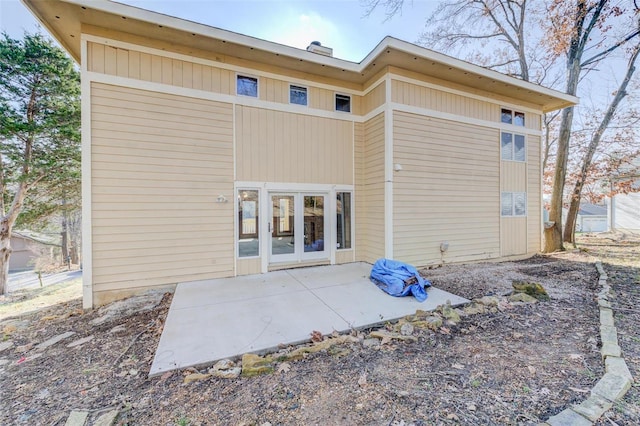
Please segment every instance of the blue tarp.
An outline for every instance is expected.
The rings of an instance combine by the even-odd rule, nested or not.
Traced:
[[[420,276],[416,268],[410,265],[397,261],[389,259],[380,259],[375,262],[371,272],[370,278],[377,286],[390,295],[398,297],[412,295],[420,302],[427,300],[427,294],[424,287],[430,287],[432,283]],[[407,282],[416,281],[411,284]]]

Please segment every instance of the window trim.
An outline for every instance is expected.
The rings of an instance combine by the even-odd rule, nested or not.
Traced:
[[[309,107],[309,88],[308,86],[298,85],[300,84],[289,83],[289,94],[288,98],[290,106],[291,105],[295,105],[303,107]],[[291,91],[293,87],[300,88],[305,90],[306,99],[306,103],[304,104],[300,104],[291,102]]]
[[[334,95],[334,109],[336,112],[352,114],[352,100],[353,99],[352,95],[347,94],[343,93],[335,92]],[[337,107],[338,96],[343,97],[350,99],[349,100],[349,111],[339,110]]]
[[[528,217],[528,203],[527,192],[515,191],[501,191],[500,196],[500,213],[501,217],[516,218]],[[516,214],[516,208],[515,199],[516,195],[522,195],[524,198],[524,214]],[[511,199],[511,214],[507,215],[503,213],[503,204],[502,200],[504,195],[510,195]]]
[[[262,197],[261,189],[256,187],[237,187],[235,190],[235,195],[237,198],[242,191],[253,191],[257,192],[257,196],[258,204],[256,210],[257,217],[256,220],[258,248],[258,254],[250,256],[240,256],[240,230],[242,225],[239,220],[240,213],[238,200],[236,198],[235,215],[236,229],[234,233],[234,239],[236,246],[236,259],[240,260],[261,258],[262,252],[262,239],[260,226]]]
[[[500,157],[501,161],[511,161],[519,163],[526,163],[528,158],[527,151],[527,138],[526,134],[508,131],[500,130]],[[511,153],[510,158],[503,158],[503,148],[502,143],[504,134],[511,134]],[[515,137],[520,135],[524,140],[524,159],[520,160],[515,158],[516,156],[516,148]]]
[[[243,96],[245,97],[259,99],[260,97],[260,78],[257,76],[249,74],[240,73],[236,73],[236,96]],[[239,93],[239,89],[238,82],[240,78],[256,79],[256,95],[254,96],[246,94]]]

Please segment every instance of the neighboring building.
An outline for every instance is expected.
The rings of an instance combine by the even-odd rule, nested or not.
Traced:
[[[576,98],[464,62],[387,36],[360,64],[331,57],[331,50],[314,43],[305,51],[108,1],[66,0],[22,0],[81,66],[83,122],[83,245],[85,306],[92,306],[148,287],[170,285],[180,282],[266,272],[273,269],[314,264],[334,264],[392,258],[419,266],[532,255],[541,249],[541,114],[577,103]]]
[[[634,192],[616,194],[610,199],[609,206],[609,221],[611,230],[624,231],[640,232],[640,158],[637,158],[632,165],[624,170],[617,176],[611,178],[611,185],[615,191],[618,182],[631,182],[631,188]]]
[[[59,236],[53,237],[49,235],[27,231],[13,231],[11,237],[10,244],[12,251],[9,262],[9,271],[12,272],[34,269],[37,259],[47,259],[51,262],[61,259],[56,259],[60,254],[60,240]]]
[[[607,205],[599,205],[587,203],[582,203],[577,216],[576,225],[576,232],[604,232],[608,230],[608,224]]]

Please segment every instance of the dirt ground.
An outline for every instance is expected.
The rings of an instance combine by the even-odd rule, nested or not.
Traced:
[[[632,373],[637,378],[640,368],[640,338],[637,325],[640,319],[640,239],[620,234],[582,237],[579,244],[585,249],[516,262],[449,265],[423,272],[435,286],[470,299],[510,293],[513,280],[536,281],[545,287],[551,299],[534,304],[505,304],[491,312],[464,316],[458,326],[444,325],[435,331],[415,329],[416,341],[372,344],[365,329],[354,333],[361,341],[345,344],[279,365],[273,374],[225,379],[212,377],[186,384],[183,378],[194,370],[178,371],[151,379],[147,376],[172,296],[167,293],[155,309],[133,315],[118,317],[96,326],[89,322],[101,314],[97,311],[83,312],[78,298],[12,318],[0,317],[0,424],[63,425],[71,410],[91,410],[95,416],[113,407],[120,409],[117,425],[297,424],[422,425],[535,424],[586,398],[604,372],[599,352],[599,319],[595,298],[597,279],[593,255],[602,258],[616,296],[614,307],[622,348]],[[631,425],[640,423],[640,389],[634,386],[624,400],[607,413],[601,424]],[[0,298],[0,314],[26,301],[24,294]],[[64,341],[39,350],[37,345],[65,332],[76,333]],[[67,344],[84,338],[88,341],[70,349]],[[37,299],[37,291],[27,296]]]

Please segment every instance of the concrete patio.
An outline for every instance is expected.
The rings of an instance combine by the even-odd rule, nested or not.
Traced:
[[[429,288],[427,300],[421,303],[410,297],[398,298],[388,295],[376,287],[368,278],[372,266],[363,262],[341,265],[323,266],[275,271],[264,274],[182,283],[177,286],[150,372],[152,376],[175,369],[209,364],[224,358],[231,358],[249,352],[263,352],[277,347],[309,341],[311,331],[318,330],[324,334],[364,327],[395,319],[414,313],[418,309],[430,311],[449,300],[453,306],[469,302],[463,298],[433,287]]]

